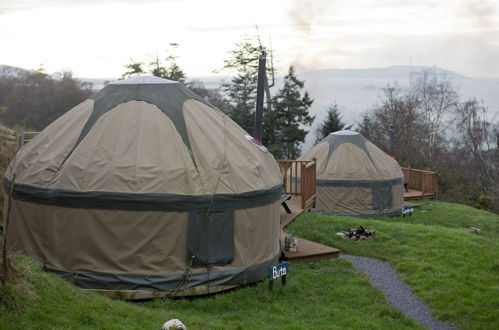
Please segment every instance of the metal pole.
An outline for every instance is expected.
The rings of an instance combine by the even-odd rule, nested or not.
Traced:
[[[255,116],[254,135],[254,139],[261,143],[262,141],[262,129],[263,111],[263,107],[265,87],[266,60],[266,56],[265,52],[262,52],[262,55],[259,56],[258,79],[257,86],[257,95]]]

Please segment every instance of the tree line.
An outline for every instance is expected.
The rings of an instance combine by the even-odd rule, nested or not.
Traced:
[[[316,144],[332,132],[343,129],[357,130],[387,153],[394,153],[401,166],[437,171],[440,175],[439,182],[440,196],[447,200],[489,209],[497,208],[499,198],[498,149],[499,126],[490,120],[487,107],[477,99],[462,100],[450,78],[438,77],[430,72],[423,72],[419,78],[412,81],[409,89],[390,84],[384,89],[380,101],[365,113],[356,125],[343,123],[340,106],[333,102],[327,110],[325,119],[316,131]],[[122,79],[141,74],[148,74],[182,82],[199,95],[224,112],[249,133],[253,133],[259,55],[267,54],[263,135],[263,143],[277,159],[295,159],[299,157],[306,136],[315,118],[309,112],[313,100],[306,91],[305,82],[297,77],[294,67],[290,66],[282,79],[276,83],[272,49],[263,45],[258,37],[245,37],[228,52],[222,67],[215,72],[228,71],[232,78],[228,81],[224,81],[219,89],[207,89],[199,80],[190,80],[177,62],[178,58],[175,53],[179,45],[172,42],[165,57],[156,56],[147,62],[130,61],[125,67]],[[72,107],[90,96],[92,86],[73,79],[70,72],[64,73],[61,80],[55,80],[39,70],[35,71],[23,71],[13,75],[0,76],[0,120],[9,126],[19,125],[39,131]]]
[[[439,193],[442,199],[470,205],[499,212],[499,124],[491,119],[486,106],[474,97],[463,101],[449,77],[438,77],[430,72],[423,72],[419,78],[412,82],[409,88],[402,88],[395,85],[387,86],[379,103],[364,114],[357,128],[359,132],[386,152],[390,153],[392,135],[394,140],[394,155],[402,166],[435,171],[439,173]]]
[[[0,76],[0,121],[10,127],[20,126],[30,130],[40,131],[63,114],[79,103],[88,98],[92,93],[92,84],[75,80],[70,71],[62,72],[61,79],[57,80],[48,75],[41,68],[35,71],[17,70],[8,74]]]

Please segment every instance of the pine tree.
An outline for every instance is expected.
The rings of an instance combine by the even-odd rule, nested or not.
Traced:
[[[158,55],[157,55],[150,61],[148,66],[149,70],[148,72],[154,76],[183,83],[185,83],[186,77],[185,73],[177,63],[176,61],[178,57],[174,53],[176,49],[179,45],[176,43],[170,43],[170,48],[169,54],[166,58],[166,62],[170,64],[167,68],[164,64],[164,61],[160,59]],[[127,71],[122,75],[122,79],[146,73],[143,67],[145,63],[141,62],[135,62],[132,58],[130,63],[125,65]]]
[[[317,138],[316,143],[327,137],[330,133],[338,131],[345,129],[351,129],[352,125],[346,127],[346,125],[341,119],[341,114],[338,106],[335,102],[329,106],[326,117],[321,125],[318,130]]]
[[[224,83],[222,87],[230,102],[230,107],[229,116],[245,130],[251,134],[253,133],[258,72],[258,58],[262,50],[259,46],[254,45],[252,39],[246,38],[242,42],[236,43],[236,49],[229,51],[229,58],[225,60],[223,69],[228,69],[236,72],[236,74],[229,83]]]
[[[308,131],[302,127],[312,125],[314,117],[309,115],[309,109],[313,102],[306,90],[302,96],[302,91],[304,87],[304,81],[300,81],[295,74],[294,67],[290,66],[288,73],[284,79],[284,85],[277,93],[273,99],[273,118],[277,143],[268,147],[274,154],[277,158],[281,158],[296,159],[300,153],[300,146],[304,141]]]
[[[230,51],[228,59],[224,60],[224,65],[222,69],[227,70],[235,71],[235,75],[230,82],[223,84],[222,88],[230,103],[230,109],[228,113],[231,118],[250,134],[254,132],[254,121],[258,74],[259,57],[264,52],[271,55],[267,59],[267,65],[266,70],[268,76],[273,77],[274,71],[272,57],[272,51],[261,45],[258,37],[254,38],[247,37],[235,45],[235,49]],[[271,106],[271,102],[267,102],[264,112],[263,143],[266,144],[269,142],[269,133],[266,116]],[[265,82],[267,101],[270,100],[270,87],[266,80]]]
[[[230,85],[224,85],[223,88],[228,98],[230,103],[229,116],[247,132],[252,133],[254,126],[255,107],[256,99],[256,80],[251,74],[245,73],[240,73],[232,79]]]
[[[149,64],[150,73],[154,76],[167,79],[168,75],[168,71],[167,70],[163,65],[162,61],[160,60],[158,55],[155,56],[155,57]]]
[[[170,53],[167,57],[166,60],[169,64],[169,66],[166,70],[166,75],[164,78],[169,80],[178,81],[182,83],[185,83],[186,76],[184,72],[181,68],[177,63],[176,61],[178,57],[178,56],[175,55],[175,51],[179,46],[179,44],[175,43],[170,43]]]
[[[144,63],[140,62],[136,62],[131,58],[129,64],[124,65],[124,66],[127,70],[121,77],[121,79],[123,79],[131,77],[131,76],[143,74],[145,72],[143,68]]]

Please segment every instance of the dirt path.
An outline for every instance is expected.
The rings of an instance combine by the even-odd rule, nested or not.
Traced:
[[[453,327],[434,318],[430,309],[427,305],[414,295],[410,286],[402,282],[399,278],[396,270],[391,264],[374,258],[354,256],[345,254],[341,254],[341,258],[348,260],[354,264],[358,269],[366,272],[369,279],[374,286],[382,291],[392,305],[399,309],[418,324],[431,329],[454,329]]]

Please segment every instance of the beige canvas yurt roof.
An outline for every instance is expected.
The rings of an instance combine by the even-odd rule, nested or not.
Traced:
[[[399,213],[403,200],[403,173],[397,162],[372,143],[357,132],[345,130],[332,133],[299,158],[303,160],[310,160],[315,158],[317,162],[317,209],[333,213],[355,215],[378,215]]]
[[[264,148],[252,142],[251,137],[227,116],[181,84],[156,77],[139,77],[111,83],[92,97],[67,112],[21,149],[2,181],[7,188],[15,177],[12,211],[11,245],[44,263],[45,268],[69,277],[78,285],[88,289],[141,292],[138,297],[147,297],[147,292],[156,291],[167,292],[177,288],[186,270],[192,267],[192,279],[180,287],[183,291],[197,287],[228,287],[258,280],[264,277],[268,266],[277,261],[279,254],[279,200],[282,183],[279,168],[272,155]]]

